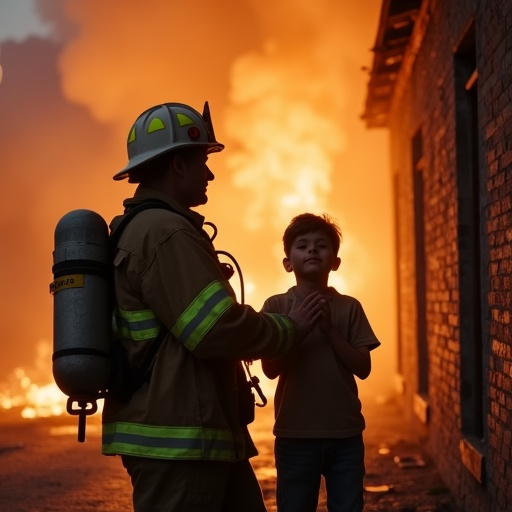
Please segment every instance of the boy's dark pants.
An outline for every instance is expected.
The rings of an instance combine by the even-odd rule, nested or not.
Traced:
[[[363,480],[365,472],[364,459],[364,446],[362,434],[354,437],[337,439],[306,439],[277,437],[275,441],[275,456],[277,472],[277,503],[279,512],[315,512],[317,507],[322,474],[325,479],[327,495],[327,504],[329,512],[357,512],[363,510]]]

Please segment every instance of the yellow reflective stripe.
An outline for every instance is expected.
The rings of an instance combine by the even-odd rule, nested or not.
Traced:
[[[288,350],[293,342],[294,335],[295,331],[295,327],[293,323],[289,317],[285,315],[278,314],[272,313],[262,313],[272,320],[274,324],[278,331],[280,344],[284,344],[285,348],[284,350]]]
[[[142,341],[158,337],[161,327],[161,322],[151,310],[127,311],[116,307],[115,314],[115,318],[114,327],[121,337],[138,341]]]
[[[175,427],[155,426],[120,422],[103,424],[102,445],[102,454],[121,454],[169,459],[194,459],[233,460],[235,456],[235,441],[230,431],[219,429],[210,429],[198,427]],[[244,442],[242,436],[236,443]]]
[[[189,350],[194,349],[207,333],[215,324],[226,310],[234,304],[234,299],[224,282],[215,281],[210,284],[197,296],[180,317],[170,332]]]

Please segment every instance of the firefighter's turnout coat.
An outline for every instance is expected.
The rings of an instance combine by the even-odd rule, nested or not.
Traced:
[[[244,425],[239,422],[236,383],[236,367],[240,360],[277,357],[287,352],[293,343],[294,326],[289,317],[275,314],[257,313],[250,306],[237,303],[233,290],[223,274],[211,242],[201,232],[204,218],[196,212],[184,209],[169,197],[157,191],[139,187],[133,198],[125,200],[125,208],[149,199],[165,200],[177,213],[163,209],[148,209],[137,214],[122,233],[114,259],[115,273],[115,331],[128,351],[131,364],[137,367],[162,328],[167,332],[155,358],[150,380],[138,389],[126,404],[107,396],[103,412],[102,453],[106,455],[120,454],[165,459],[236,461],[255,455],[256,451]],[[118,217],[112,221],[112,228],[119,221]]]

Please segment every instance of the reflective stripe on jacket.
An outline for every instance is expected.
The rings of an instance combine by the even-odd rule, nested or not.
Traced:
[[[103,433],[103,454],[110,454],[122,453],[131,455],[167,459],[180,459],[232,461],[235,453],[242,451],[245,443],[244,436],[240,433],[237,439],[233,438],[233,434],[230,430],[212,429],[200,427],[160,427],[117,422],[113,424],[105,425]]]

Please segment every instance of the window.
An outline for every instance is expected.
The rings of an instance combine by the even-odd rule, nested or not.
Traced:
[[[413,182],[414,208],[415,256],[416,292],[417,324],[416,328],[417,350],[417,371],[418,379],[414,406],[416,414],[426,424],[428,420],[428,355],[426,309],[426,279],[425,256],[424,221],[424,171],[425,163],[422,134],[420,129],[412,139],[412,160]]]
[[[482,185],[480,177],[478,123],[478,99],[475,33],[474,23],[465,34],[455,54],[454,63],[455,89],[456,157],[458,221],[459,287],[460,363],[460,389],[462,438],[460,444],[462,462],[481,484],[484,480],[483,440],[485,435],[484,401],[487,395],[487,387],[484,382],[484,355],[488,349],[488,336],[482,327],[483,318],[485,313],[484,267],[482,245],[486,242],[480,192]]]
[[[482,292],[481,279],[482,267],[480,246],[483,220],[481,216],[478,129],[478,112],[476,56],[474,26],[466,34],[455,55],[456,154],[457,164],[459,281],[460,312],[460,353],[461,381],[460,388],[461,398],[462,432],[482,439],[484,428],[483,401],[483,373]]]

